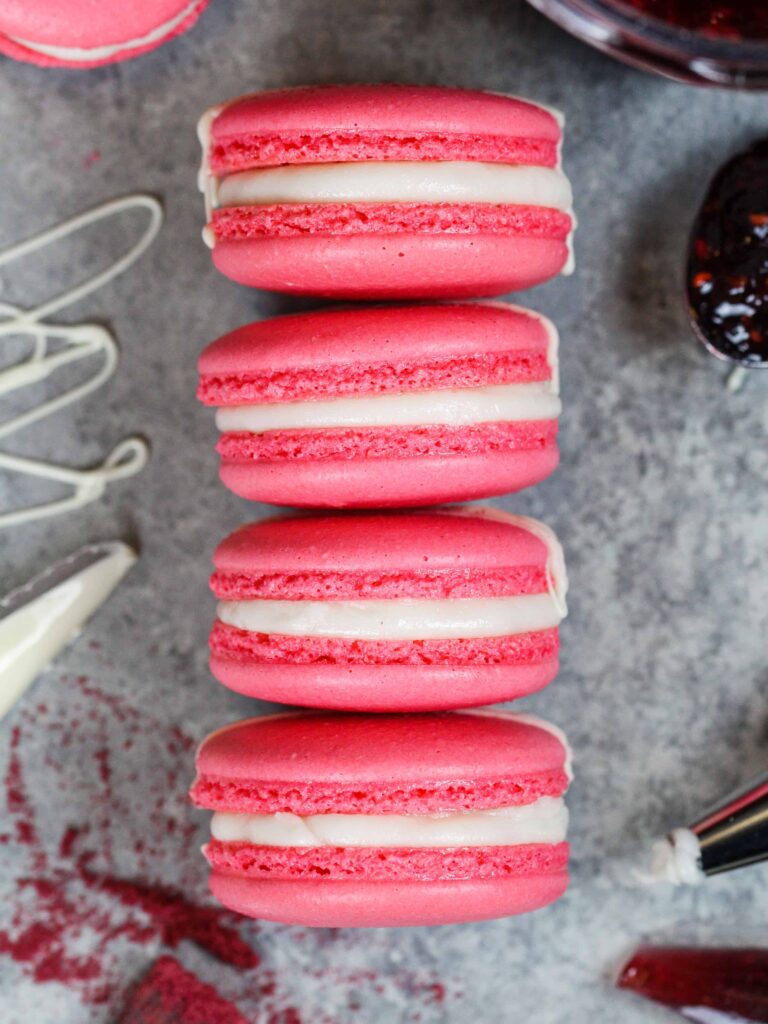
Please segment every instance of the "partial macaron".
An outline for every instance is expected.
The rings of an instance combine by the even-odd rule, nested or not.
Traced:
[[[121,3],[97,2],[86,0],[4,0],[0,6],[0,53],[17,60],[42,66],[89,68],[136,57],[163,44],[191,27],[208,4],[209,0],[133,0]]]
[[[572,196],[569,183],[561,169],[562,115],[535,103],[501,94],[448,88],[395,85],[336,85],[286,89],[244,96],[206,111],[198,125],[203,154],[199,188],[205,193],[207,224],[204,235],[219,271],[241,283],[274,291],[352,298],[455,298],[496,295],[532,286],[571,269]]]
[[[418,506],[477,499],[520,490],[546,478],[558,465],[557,421],[560,410],[556,328],[545,318],[522,308],[496,303],[453,304],[329,310],[282,317],[250,324],[223,336],[205,349],[199,360],[199,399],[217,408],[221,481],[238,495],[260,502],[315,508],[353,508]]]
[[[211,866],[210,890],[224,906],[250,917],[306,926],[339,927],[413,926],[458,923],[514,915],[544,907],[564,894],[568,881],[567,812],[563,797],[571,778],[570,751],[559,729],[533,717],[483,711],[427,715],[362,716],[295,712],[241,722],[212,733],[199,748],[191,797],[196,806],[213,811],[212,838],[203,851]]]
[[[378,712],[439,710],[483,705],[518,698],[544,688],[558,672],[559,624],[566,614],[567,577],[562,549],[553,532],[541,522],[491,509],[461,508],[408,513],[299,516],[267,519],[238,529],[216,548],[211,587],[219,602],[210,640],[211,670],[218,680],[235,691],[259,699],[311,707]]]

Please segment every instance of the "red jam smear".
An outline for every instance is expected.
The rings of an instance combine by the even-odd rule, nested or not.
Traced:
[[[747,367],[768,367],[768,143],[767,139],[756,143],[747,151],[731,159],[715,174],[693,226],[690,243],[686,284],[688,307],[696,332],[712,352]]]
[[[617,986],[672,1009],[696,1024],[711,1024],[715,1020],[720,1024],[768,1024],[768,948],[706,948],[646,946],[638,949],[622,970],[617,982]]]
[[[718,38],[738,40],[754,40],[768,38],[768,3],[764,0],[748,0],[725,3],[714,0],[623,0],[624,4],[635,8],[657,19],[678,27]]]

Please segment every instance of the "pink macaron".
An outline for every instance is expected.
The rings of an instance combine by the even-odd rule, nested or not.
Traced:
[[[394,716],[364,716],[296,712],[231,724],[207,737],[197,753],[197,776],[190,795],[197,806],[214,811],[211,840],[203,850],[212,868],[210,890],[224,905],[247,916],[306,926],[343,927],[435,925],[502,917],[538,909],[561,897],[568,884],[567,812],[563,798],[570,780],[570,755],[563,734],[553,726],[527,716],[482,712]]]
[[[567,579],[562,550],[552,531],[537,521],[489,509],[470,508],[404,513],[275,518],[239,528],[216,549],[211,586],[220,603],[210,639],[212,672],[223,684],[241,693],[266,700],[313,707],[384,712],[439,710],[482,705],[521,697],[546,686],[558,671],[559,624],[566,612]]]
[[[558,465],[557,420],[560,410],[557,365],[557,331],[545,317],[500,302],[332,310],[283,317],[247,325],[215,341],[201,355],[199,397],[206,404],[217,406],[222,481],[238,495],[257,501],[293,506],[354,508],[417,506],[481,498],[519,490],[545,479]]]
[[[532,286],[570,269],[571,190],[560,168],[561,116],[532,102],[498,94],[446,88],[388,85],[306,87],[255,94],[210,109],[198,127],[204,155],[199,184],[205,195],[208,224],[204,233],[217,268],[237,282],[278,291],[329,296],[369,298],[453,298],[495,295]]]
[[[97,2],[86,0],[2,0],[0,7],[0,52],[14,59],[42,66],[88,68],[132,58],[157,47],[190,28],[207,5],[209,0],[131,0],[127,2]]]

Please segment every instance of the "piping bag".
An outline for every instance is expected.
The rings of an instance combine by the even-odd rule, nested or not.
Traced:
[[[728,794],[715,804],[701,813],[695,822],[684,828],[677,828],[653,845],[651,871],[644,881],[664,881],[676,884],[699,884],[708,876],[723,873],[768,859],[768,771]]]
[[[699,948],[684,946],[641,946],[619,972],[617,986],[668,1007],[696,1024],[768,1024],[768,939],[766,947]],[[687,827],[675,829],[654,845],[650,875],[643,876],[644,881],[697,885],[710,876],[768,860],[768,776],[767,772],[725,796]]]
[[[52,661],[62,648],[78,634],[85,623],[107,598],[136,560],[137,554],[120,540],[84,546],[66,558],[52,565],[27,583],[0,599],[0,719],[4,716],[44,668]]]

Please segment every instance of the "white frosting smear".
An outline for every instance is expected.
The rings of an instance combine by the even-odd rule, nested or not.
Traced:
[[[79,400],[97,389],[114,373],[118,360],[116,341],[104,326],[86,323],[60,325],[47,318],[85,297],[123,273],[145,252],[157,236],[163,221],[162,207],[154,195],[135,194],[105,202],[34,236],[0,251],[0,267],[54,244],[88,227],[129,211],[144,211],[150,217],[137,242],[113,263],[98,273],[35,307],[27,309],[4,301],[0,302],[0,353],[5,339],[23,337],[31,341],[31,351],[25,359],[0,371],[0,396],[45,380],[61,368],[88,358],[100,358],[100,364],[85,381],[42,401],[23,412],[0,422],[0,441]],[[0,513],[0,528],[17,525],[82,507],[100,497],[110,482],[136,474],[146,464],[148,453],[147,443],[141,437],[130,437],[119,443],[100,465],[84,470],[0,451],[0,469],[42,479],[72,488],[69,496],[33,506]]]
[[[363,162],[289,166],[241,171],[228,175],[219,182],[217,202],[221,207],[283,203],[406,202],[517,204],[541,206],[569,212],[572,204],[571,184],[561,170],[546,167],[462,161],[367,161]]]
[[[354,397],[320,401],[234,406],[219,409],[216,416],[217,428],[222,431],[249,431],[255,433],[282,429],[364,427],[403,425],[463,425],[490,422],[544,421],[558,418],[561,410],[561,403],[552,381],[543,382]]]
[[[554,844],[565,840],[568,821],[568,811],[562,798],[542,797],[531,804],[444,815],[396,815],[329,814],[300,816],[289,813],[258,815],[217,812],[212,816],[212,837],[223,842],[245,842],[261,845],[287,847],[385,847],[442,848],[521,845],[537,843]]]
[[[650,872],[637,872],[637,876],[640,881],[651,883],[666,882],[675,885],[700,885],[705,877],[701,864],[701,851],[699,841],[693,832],[685,828],[677,828],[664,838],[655,842],[652,847]]]
[[[95,60],[106,59],[118,53],[142,48],[157,42],[176,28],[199,7],[201,0],[192,0],[177,15],[140,37],[113,44],[87,48],[67,47],[42,43],[16,37],[8,36],[12,41],[32,51],[58,59],[76,62],[89,62]]]
[[[76,634],[105,600],[136,561],[135,552],[122,542],[114,542],[93,548],[99,558],[0,619],[0,719],[6,713],[38,675]]]
[[[563,617],[559,604],[552,593],[494,598],[476,598],[421,600],[396,599],[351,601],[259,600],[220,602],[217,610],[218,618],[226,624],[246,631],[294,636],[329,637],[376,640],[410,640],[495,637],[555,628]]]

